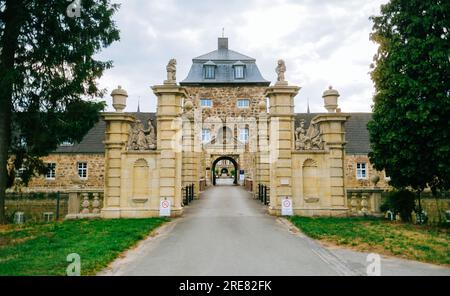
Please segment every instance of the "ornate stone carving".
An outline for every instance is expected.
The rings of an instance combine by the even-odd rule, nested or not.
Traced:
[[[317,124],[315,123],[311,123],[307,131],[305,130],[304,125],[304,120],[300,120],[300,125],[295,131],[295,140],[296,138],[295,146],[296,150],[320,150],[324,149],[324,145],[323,136]]]
[[[152,123],[152,121],[150,118],[147,123],[148,123],[148,129],[143,132],[146,134],[146,138],[148,145],[148,149],[152,150],[156,149],[156,134],[155,129]]]
[[[361,208],[361,212],[363,215],[367,215],[368,213],[368,203],[367,199],[368,195],[367,193],[362,193]]]
[[[319,202],[319,198],[317,197],[304,197],[305,202],[308,203],[315,203]]]
[[[170,59],[166,67],[167,73],[167,80],[163,83],[168,84],[176,84],[176,63],[177,65],[176,59]]]
[[[380,177],[377,175],[373,175],[370,179],[370,180],[372,183],[374,187],[376,187],[378,182],[380,181]]]
[[[285,61],[281,59],[279,60],[278,61],[277,66],[275,70],[277,74],[277,83],[275,84],[287,84],[287,82],[285,80],[285,74],[286,70]]]
[[[93,199],[92,205],[92,209],[93,207],[92,213],[97,214],[101,213],[100,212],[100,205],[99,194],[97,193],[93,193],[94,201]]]
[[[187,118],[189,119],[193,119],[194,117],[194,113],[193,108],[194,106],[192,100],[188,99],[187,99],[184,104],[184,112]]]
[[[81,213],[84,214],[89,214],[89,209],[90,203],[88,195],[88,193],[82,193],[83,198],[82,207],[83,209]]]
[[[156,149],[156,136],[154,127],[150,118],[148,121],[148,129],[144,129],[144,126],[140,120],[136,120],[136,121],[131,128],[129,138],[128,144],[127,146],[128,150],[152,150]]]

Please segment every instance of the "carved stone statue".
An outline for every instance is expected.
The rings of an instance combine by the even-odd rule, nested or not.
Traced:
[[[316,123],[312,123],[310,127],[311,129],[310,140],[311,138],[311,149],[318,149],[320,150],[324,148],[324,142],[322,136],[322,134],[319,127]]]
[[[131,130],[129,138],[128,147],[131,150],[146,150],[148,147],[146,137],[144,131],[144,127],[141,121],[140,120],[136,120],[136,121],[132,127]]]
[[[170,59],[166,67],[167,73],[167,80],[164,82],[167,84],[175,84],[176,82],[176,63],[177,65],[176,59]]]
[[[285,77],[286,68],[285,61],[281,59],[277,61],[279,62],[278,63],[277,66],[275,70],[277,74],[277,84],[286,84]]]
[[[300,125],[295,131],[295,135],[296,143],[295,141],[296,146],[296,150],[302,150],[305,148],[306,136],[306,131],[304,128],[304,120],[302,120],[300,121]]]
[[[307,132],[305,132],[304,125],[304,120],[301,120],[300,125],[295,132],[295,136],[296,140],[295,145],[296,150],[320,150],[324,149],[324,143],[322,135],[319,128],[316,123],[311,123],[309,128]]]
[[[148,121],[148,129],[144,131],[146,135],[146,139],[148,144],[148,149],[152,150],[156,149],[156,136],[155,129],[152,123],[152,121],[150,118]]]
[[[148,121],[148,129],[144,129],[144,126],[140,120],[136,120],[136,121],[131,128],[129,138],[128,144],[127,146],[128,150],[139,150],[139,151],[156,149],[156,136],[154,127],[152,123],[150,118]]]
[[[184,104],[184,112],[187,118],[189,119],[193,119],[194,117],[193,105],[192,101],[193,100],[187,99]]]

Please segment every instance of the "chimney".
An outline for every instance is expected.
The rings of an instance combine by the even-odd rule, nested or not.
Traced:
[[[219,37],[218,40],[218,48],[219,50],[224,49],[228,50],[228,38],[224,37]]]

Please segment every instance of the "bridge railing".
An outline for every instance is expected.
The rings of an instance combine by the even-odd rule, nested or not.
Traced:
[[[381,202],[381,194],[383,190],[379,188],[372,188],[374,189],[367,188],[362,189],[347,189],[347,194],[348,206],[351,215],[356,216],[373,215],[377,215],[381,214],[380,208]]]
[[[193,184],[189,184],[182,188],[183,196],[183,205],[189,205],[194,199],[195,192],[194,189],[194,184],[192,183]]]
[[[100,212],[103,206],[104,191],[100,189],[99,190],[91,189],[80,189],[67,192],[69,196],[68,207],[68,213],[65,218],[68,219],[91,218],[96,218],[100,217]]]
[[[269,187],[264,184],[259,183],[258,185],[256,197],[261,203],[265,205],[269,205],[270,199],[270,191]]]

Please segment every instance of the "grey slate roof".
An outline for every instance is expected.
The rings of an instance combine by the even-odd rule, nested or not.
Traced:
[[[210,61],[242,61],[257,62],[254,58],[247,56],[232,50],[226,49],[218,49],[216,50],[211,52],[197,57],[192,60],[195,62]]]
[[[345,149],[347,154],[366,154],[370,152],[370,148],[369,135],[367,127],[367,123],[371,120],[372,114],[370,113],[345,113],[351,116],[345,124],[346,136],[346,143]],[[295,126],[298,126],[301,119],[305,119],[305,127],[308,128],[312,118],[321,113],[297,113],[295,117]]]
[[[245,84],[270,85],[270,81],[263,78],[256,64],[256,60],[252,58],[229,49],[228,48],[228,38],[219,38],[218,45],[218,49],[209,53],[197,57],[193,59],[193,63],[187,76],[184,80],[180,82],[180,85],[196,85],[229,84]],[[204,64],[215,64],[216,66],[214,79],[204,79]],[[244,79],[235,79],[233,65],[237,63],[245,65],[244,74]]]
[[[367,124],[373,115],[370,113],[347,113],[351,116],[345,125],[346,131],[346,139],[347,143],[345,149],[347,154],[366,154],[370,152],[369,141],[369,136],[367,128]],[[105,137],[105,130],[106,126],[104,121],[100,120],[87,134],[80,143],[74,145],[69,147],[61,147],[57,148],[56,153],[104,153],[104,146],[103,142]],[[312,118],[321,113],[297,113],[295,116],[295,125],[298,126],[301,119],[305,119],[305,127],[309,127],[310,122]],[[139,119],[146,125],[148,119],[151,118],[156,129],[156,113],[130,113]]]
[[[88,132],[80,143],[77,143],[72,146],[61,146],[56,149],[54,153],[104,153],[105,149],[103,142],[105,139],[106,124],[102,118],[100,121],[96,123],[92,129]],[[146,113],[141,112],[137,113],[129,113],[131,114],[143,122],[145,127],[147,127],[147,122],[149,118],[151,118],[156,131],[156,113]]]

